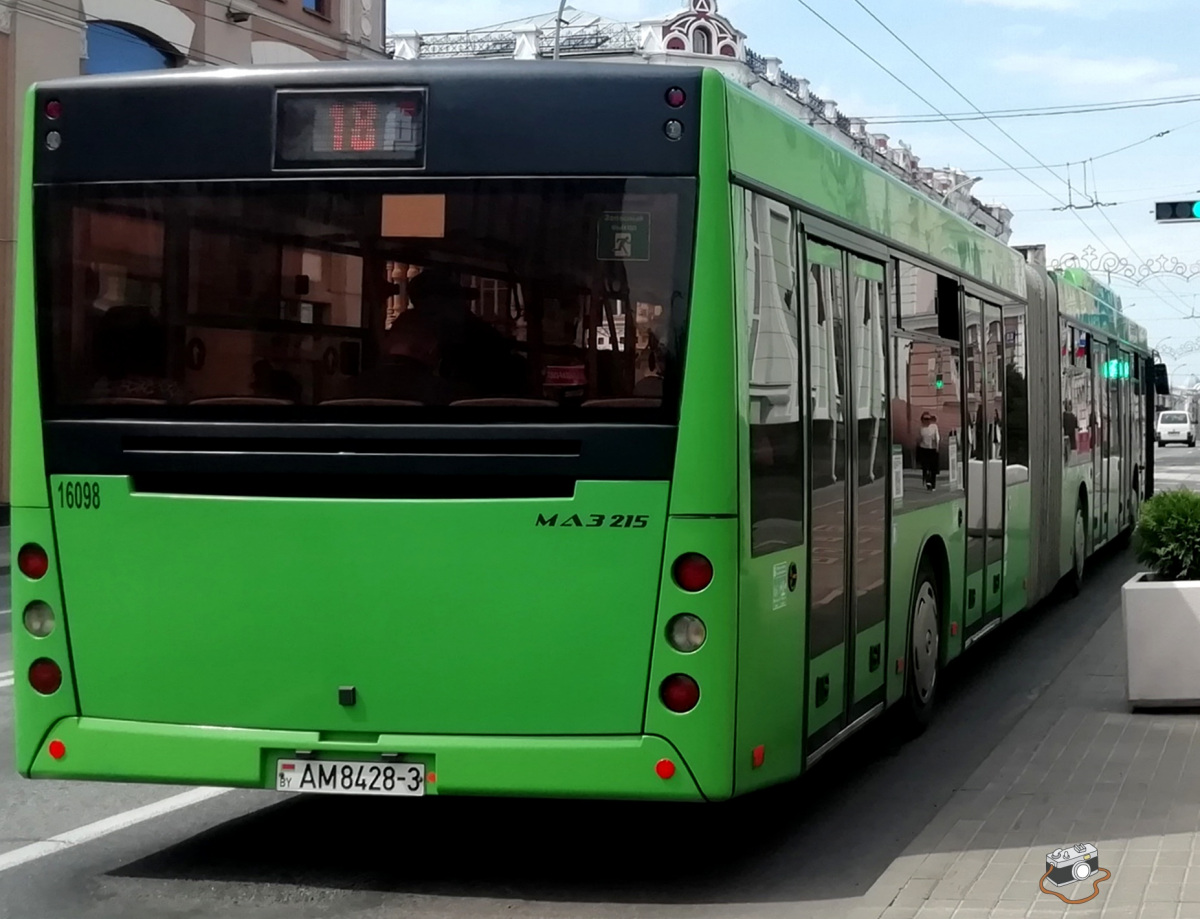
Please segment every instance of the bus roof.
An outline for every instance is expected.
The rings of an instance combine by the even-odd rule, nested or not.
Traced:
[[[937,202],[725,76],[730,92],[731,162],[734,173],[794,197],[859,230],[894,243],[968,277],[1023,299],[1026,294],[1025,260],[1019,253]]]
[[[1124,314],[1121,298],[1115,291],[1102,283],[1083,268],[1054,269],[1050,274],[1059,281],[1060,298],[1059,307],[1060,314],[1076,319],[1080,322],[1132,346],[1148,350],[1148,335],[1144,328],[1131,320]]]

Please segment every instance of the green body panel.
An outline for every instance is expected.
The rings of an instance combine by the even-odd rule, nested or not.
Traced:
[[[37,583],[29,580],[13,565],[11,592],[13,657],[14,667],[15,751],[17,770],[26,775],[50,725],[60,718],[77,713],[68,624],[57,575],[58,565],[45,471],[36,347],[33,200],[33,153],[35,141],[34,90],[27,92],[17,234],[13,324],[10,480],[13,561],[20,547],[34,541],[45,548],[49,557],[49,573]],[[63,669],[63,686],[51,697],[42,696],[31,688],[24,676],[33,661],[44,656],[57,661]],[[58,619],[55,630],[46,639],[34,639],[22,626],[22,610],[35,599],[49,604]]]
[[[845,705],[846,683],[846,645],[843,644],[824,653],[810,661],[807,688],[807,731],[810,736],[844,713]],[[828,698],[818,703],[817,684],[822,677],[829,677]]]
[[[63,742],[68,754],[58,762],[42,751],[32,769],[35,778],[104,780],[118,775],[122,780],[245,787],[273,787],[275,761],[298,750],[312,751],[319,759],[377,760],[381,753],[400,753],[404,761],[423,762],[436,779],[426,785],[428,794],[477,794],[569,797],[604,797],[700,800],[698,790],[684,768],[665,781],[656,774],[655,767],[661,759],[680,760],[677,751],[663,738],[642,736],[620,737],[521,738],[384,734],[363,743],[332,742],[311,731],[271,731],[103,720],[84,717],[65,719],[54,725],[50,736]]]
[[[102,718],[262,728],[407,733],[520,734],[635,734],[642,729],[649,630],[661,568],[667,485],[653,482],[580,482],[572,500],[435,501],[244,499],[130,494],[127,478],[101,478],[100,510],[57,510],[57,535],[74,642],[88,651],[74,663],[83,715]],[[638,529],[570,525],[617,513],[647,516],[648,526]],[[356,686],[358,704],[339,706],[338,686]],[[138,648],[136,667],[123,651]]]
[[[15,535],[14,550],[25,543],[34,542],[46,548],[49,556],[49,573],[38,581],[32,581],[14,567],[12,574],[12,625],[14,680],[16,764],[21,774],[27,774],[34,757],[44,741],[47,729],[61,718],[77,715],[75,684],[71,668],[71,642],[77,641],[70,629],[56,575],[59,559],[54,549],[54,536],[50,513],[47,509],[12,507],[12,531]],[[42,696],[32,688],[25,676],[31,664],[42,656],[56,661],[63,670],[63,685],[53,696]],[[35,599],[48,604],[54,612],[57,622],[50,635],[41,639],[32,637],[22,625],[22,611]]]
[[[736,666],[738,573],[736,564],[738,527],[736,518],[673,518],[669,521],[665,549],[667,558],[673,559],[687,552],[700,552],[713,561],[714,575],[711,584],[699,593],[686,593],[674,583],[669,570],[664,571],[650,673],[650,696],[646,710],[645,733],[669,737],[687,764],[706,798],[715,801],[733,795],[733,747],[737,670]],[[701,689],[700,701],[692,711],[682,715],[671,712],[658,700],[658,687],[665,678],[676,673],[685,673],[695,678]],[[696,651],[686,655],[672,648],[666,640],[666,626],[672,617],[685,611],[701,617],[707,628],[706,642]]]
[[[737,488],[737,375],[730,343],[734,334],[733,284],[727,153],[728,142],[724,124],[724,80],[712,70],[705,75],[703,87],[700,177],[692,302],[688,333],[688,366],[699,369],[685,374],[675,473],[670,495],[670,518],[662,557],[670,561],[688,552],[701,552],[714,563],[714,581],[699,594],[685,593],[673,582],[669,563],[664,565],[654,637],[645,723],[645,732],[669,737],[678,748],[706,797],[719,800],[733,795],[733,754],[738,643]],[[697,707],[683,716],[671,712],[659,701],[658,686],[672,673],[686,673],[697,681],[702,691]],[[672,648],[666,640],[667,624],[675,615],[685,612],[699,616],[708,627],[705,645],[686,656]]]
[[[1025,609],[1028,604],[1028,581],[1031,569],[1030,559],[1031,539],[1031,506],[1032,490],[1029,481],[1007,483],[1005,575],[1004,594],[1004,617],[1007,618]]]
[[[963,623],[964,627],[972,627],[983,618],[983,603],[985,575],[983,571],[976,571],[965,575],[965,589]]]
[[[878,236],[888,238],[979,279],[1023,298],[1026,290],[1024,263],[1019,254],[946,209],[811,129],[799,129],[801,123],[742,87],[729,87],[730,160],[734,172],[782,192]]]
[[[856,640],[855,655],[855,679],[852,703],[856,703],[880,689],[884,684],[885,663],[887,659],[886,638],[886,621],[858,633]],[[869,657],[871,648],[876,645],[882,646],[883,652],[879,666],[873,671],[871,670]]]
[[[738,411],[736,366],[731,348],[734,322],[728,177],[728,138],[724,116],[725,82],[719,73],[709,70],[703,80],[700,173],[692,302],[688,328],[688,367],[701,366],[702,371],[686,373],[682,398],[675,476],[671,492],[671,515],[732,515],[738,513],[736,440],[734,422]]]
[[[742,793],[793,777],[800,772],[803,760],[804,676],[807,627],[808,565],[805,545],[754,557],[751,546],[751,530],[748,525],[740,527],[738,542],[740,565],[737,716],[735,747],[735,792]],[[750,299],[744,271],[737,272],[737,313],[734,328],[734,351],[741,361],[749,360]],[[751,456],[749,416],[749,371],[743,366],[738,374],[739,436],[738,456]],[[740,463],[738,482],[742,520],[750,520],[751,490],[749,462]],[[740,268],[745,245],[745,221],[736,218],[733,222],[732,262]],[[731,208],[734,215],[744,213],[744,190],[731,188]],[[786,572],[794,563],[798,575],[793,589],[787,589]],[[754,750],[761,746],[764,754],[761,766],[754,766]],[[784,588],[779,592],[778,573],[783,572]]]
[[[987,589],[986,614],[989,621],[1002,613],[1003,599],[1003,589],[1005,564],[1002,557],[1001,560],[990,563],[987,569],[986,587]]]
[[[48,502],[42,434],[41,402],[36,348],[33,195],[33,161],[36,136],[34,112],[34,88],[26,94],[26,112],[16,246],[15,296],[13,310],[12,391],[10,444],[11,470],[10,492],[12,508],[35,507],[46,508]]]
[[[806,599],[809,591],[805,547],[754,558],[750,557],[748,528],[743,528],[739,540],[741,548],[740,622],[738,652],[737,730],[735,743],[737,792],[743,792],[799,774],[803,752],[802,746],[805,650],[808,620]],[[793,562],[798,569],[795,590],[786,590],[777,603],[777,565],[785,571]],[[762,745],[765,755],[762,767],[753,767],[753,750]]]

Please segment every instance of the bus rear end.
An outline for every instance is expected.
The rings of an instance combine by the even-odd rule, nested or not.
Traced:
[[[30,93],[15,336],[13,539],[20,556],[14,585],[18,768],[27,776],[227,785],[325,793],[562,795],[702,799],[730,794],[737,537],[726,194],[703,203],[702,170],[725,188],[724,144],[700,130],[721,105],[712,74],[654,68],[388,64],[126,76],[43,84]]]

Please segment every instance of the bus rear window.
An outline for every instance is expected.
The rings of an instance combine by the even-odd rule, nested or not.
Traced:
[[[448,182],[272,182],[42,189],[38,254],[44,397],[49,417],[168,416],[221,413],[321,418],[344,411],[416,418],[442,412],[459,421],[477,413],[531,413],[537,417],[611,417],[612,410],[657,422],[674,420],[691,261],[695,190],[689,180],[479,180]]]

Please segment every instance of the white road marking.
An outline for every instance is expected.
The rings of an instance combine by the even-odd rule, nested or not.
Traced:
[[[8,678],[14,676],[15,671],[11,670],[7,670],[5,671],[0,671],[0,679]]]
[[[234,789],[226,788],[200,788],[167,798],[161,801],[121,813],[6,853],[0,853],[0,873],[38,859],[84,844],[147,821],[225,794]]]
[[[0,679],[0,689],[10,687],[14,685],[14,679],[10,677],[6,679]]]

